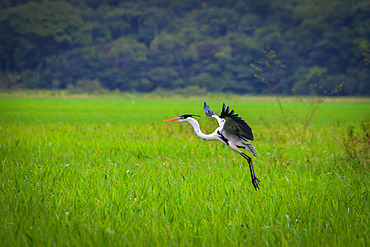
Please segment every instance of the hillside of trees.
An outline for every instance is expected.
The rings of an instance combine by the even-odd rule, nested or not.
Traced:
[[[369,65],[370,53],[370,2],[365,0],[211,0],[81,0],[53,1],[1,0],[0,8],[0,87],[4,89],[34,88],[63,89],[72,87],[101,88],[112,90],[148,92],[160,89],[172,90],[192,87],[214,92],[229,92],[241,94],[267,94],[269,81],[275,83],[279,93],[287,95],[329,94],[334,88],[343,83],[336,95],[370,95]]]

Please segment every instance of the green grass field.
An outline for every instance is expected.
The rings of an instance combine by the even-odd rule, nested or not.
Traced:
[[[166,123],[162,120],[190,113],[203,116],[199,119],[202,131],[210,134],[216,127],[217,121],[204,116],[202,97],[179,101],[175,97],[158,99],[134,97],[99,98],[1,97],[0,102],[0,189],[0,246],[43,246],[47,245],[98,246],[114,245],[119,246],[292,246],[366,246],[370,245],[369,220],[369,188],[370,184],[369,165],[370,101],[323,103],[317,110],[306,131],[298,134],[303,127],[301,120],[312,107],[309,103],[283,102],[294,138],[282,120],[278,105],[272,101],[227,99],[226,103],[248,122],[254,131],[257,156],[254,160],[257,177],[261,180],[260,191],[255,191],[252,185],[247,162],[220,142],[206,142],[196,137],[188,123]],[[207,102],[216,113],[220,112],[223,101],[213,98]]]

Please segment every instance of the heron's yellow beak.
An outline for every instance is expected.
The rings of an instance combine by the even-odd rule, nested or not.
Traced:
[[[172,121],[176,121],[180,120],[180,117],[177,117],[175,118],[163,120],[166,122]]]

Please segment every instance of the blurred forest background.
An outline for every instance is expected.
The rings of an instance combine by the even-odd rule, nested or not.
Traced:
[[[187,90],[191,92],[229,92],[241,94],[267,94],[268,86],[262,80],[275,83],[278,93],[288,95],[326,94],[343,82],[342,89],[335,95],[370,95],[369,71],[370,37],[370,2],[365,0],[212,0],[208,1],[196,0],[72,0],[60,1],[0,0],[0,87],[4,89],[67,89],[82,89],[87,91],[114,90],[129,92],[151,92],[157,90]]]

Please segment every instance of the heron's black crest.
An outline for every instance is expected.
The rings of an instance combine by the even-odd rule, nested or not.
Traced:
[[[180,116],[181,119],[187,119],[188,117],[192,117],[196,116],[197,117],[201,117],[199,115],[187,114]]]
[[[221,117],[227,120],[228,118],[233,121],[226,121],[226,128],[236,133],[233,134],[239,135],[238,136],[246,141],[253,141],[254,139],[253,135],[252,130],[248,124],[240,117],[236,113],[235,115],[234,110],[230,110],[229,106],[226,107],[224,102],[220,118]]]

